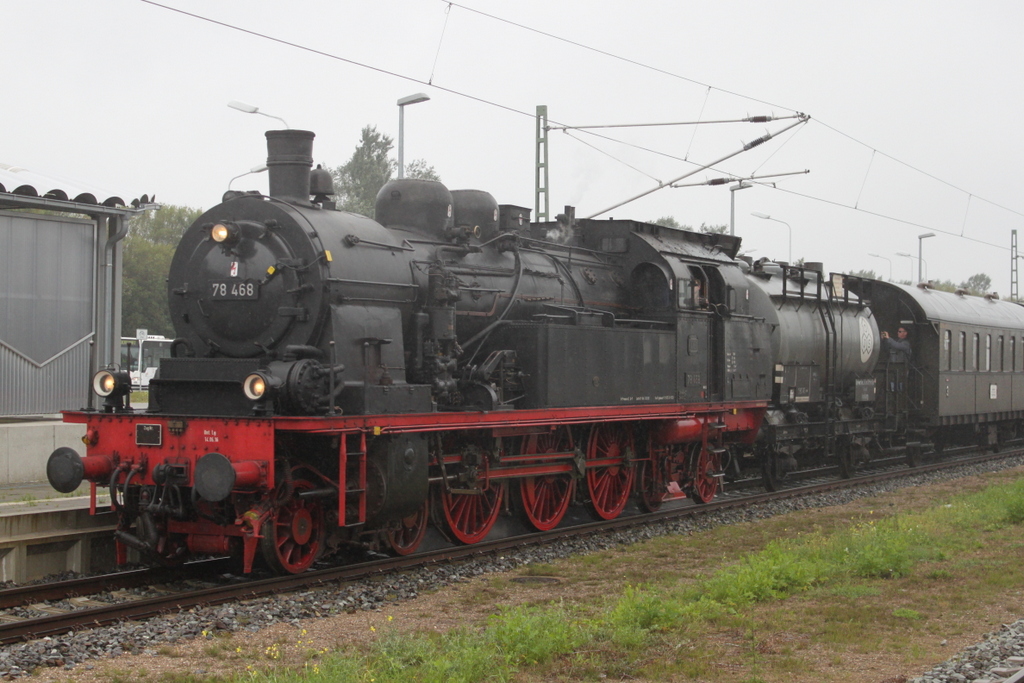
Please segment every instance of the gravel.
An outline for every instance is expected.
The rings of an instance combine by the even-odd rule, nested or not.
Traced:
[[[921,676],[911,679],[911,683],[961,683],[968,681],[994,683],[1019,672],[1024,666],[1024,618],[1011,624],[1002,625],[1000,629],[987,635],[982,642],[968,647],[947,661],[943,662]]]
[[[14,680],[39,667],[62,667],[69,670],[91,659],[117,656],[127,652],[155,654],[162,646],[216,631],[255,632],[274,624],[347,612],[380,609],[388,603],[416,598],[420,592],[450,585],[483,574],[507,571],[531,563],[547,563],[570,556],[589,553],[668,534],[687,534],[723,525],[765,518],[798,510],[839,505],[861,498],[900,489],[1024,465],[1024,456],[995,462],[958,468],[785,500],[773,501],[750,507],[652,523],[636,528],[508,551],[502,556],[483,557],[452,564],[434,565],[350,584],[340,588],[324,588],[249,600],[219,606],[193,609],[140,622],[128,622],[0,648],[0,680]],[[1024,619],[997,632],[914,681],[921,683],[991,680],[991,671],[1014,666],[1009,657],[1024,655]]]

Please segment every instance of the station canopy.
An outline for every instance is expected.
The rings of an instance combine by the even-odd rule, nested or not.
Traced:
[[[154,198],[144,195],[126,202],[122,197],[80,182],[48,175],[0,162],[0,208],[19,208],[38,203],[30,201],[35,198],[45,204],[49,201],[68,202],[82,205],[112,208],[123,207],[137,209],[155,202]],[[15,195],[28,201],[13,202],[10,198],[4,199],[3,194]]]

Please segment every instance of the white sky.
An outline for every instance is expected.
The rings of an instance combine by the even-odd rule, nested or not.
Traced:
[[[208,208],[217,202],[231,178],[266,160],[264,130],[277,127],[272,119],[228,109],[227,100],[244,100],[316,134],[315,160],[334,167],[347,160],[367,123],[397,138],[397,98],[423,90],[433,99],[406,110],[406,160],[426,158],[450,189],[487,189],[501,202],[533,207],[535,106],[546,103],[551,121],[572,125],[657,122],[807,112],[812,122],[692,179],[811,170],[810,174],[778,179],[779,190],[760,186],[736,193],[736,230],[754,257],[787,258],[786,226],[750,216],[756,210],[791,224],[794,254],[841,272],[867,268],[887,277],[890,259],[895,278],[916,277],[917,262],[895,252],[917,253],[919,233],[939,233],[923,243],[929,277],[960,281],[984,271],[1004,297],[1010,291],[1010,229],[1024,230],[1021,188],[1024,3],[1014,2],[745,1],[465,0],[463,5],[712,86],[708,88],[554,40],[437,0],[326,1],[166,0],[167,5],[409,77],[410,81],[229,29],[135,0],[0,2],[3,25],[3,97],[0,106],[0,162],[82,181],[128,198],[154,192],[159,201]],[[551,213],[570,203],[584,217],[695,168],[690,164],[577,132],[573,134],[648,175],[644,175],[560,132],[550,133]],[[710,162],[787,123],[599,131],[606,136],[700,163]],[[722,186],[661,190],[609,214],[648,221],[668,214],[689,225],[728,223],[730,192]],[[235,181],[235,189],[266,189],[266,174]],[[502,105],[525,115],[456,95],[452,90]]]

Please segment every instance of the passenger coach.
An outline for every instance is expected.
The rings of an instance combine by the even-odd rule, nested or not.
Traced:
[[[936,290],[924,283],[910,286],[874,281],[861,281],[881,329],[894,334],[900,325],[908,329],[913,352],[908,391],[911,412],[916,421],[934,440],[936,448],[972,443],[994,446],[999,442],[1018,436],[1024,415],[1024,307],[999,299],[997,295],[971,296],[964,289],[953,293]]]

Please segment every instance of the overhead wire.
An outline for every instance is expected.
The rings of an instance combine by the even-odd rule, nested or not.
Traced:
[[[744,99],[797,113],[799,110],[735,91],[722,88],[657,67],[570,39],[538,29],[449,0],[441,0],[450,5],[526,31],[534,33],[567,44],[667,76]],[[1024,213],[980,196],[885,152],[815,117],[814,121],[832,131],[854,142],[912,170],[928,177],[949,187],[1011,213],[1024,217]]]
[[[434,75],[436,70],[437,63],[443,43],[451,12],[451,4],[449,4],[445,11],[445,20],[439,37],[438,44],[433,63],[431,68],[430,77],[428,80],[428,84],[432,84]]]
[[[567,136],[588,147],[639,173],[659,183],[660,179],[636,167],[606,151],[581,139],[572,134],[569,129],[564,129],[563,132]]]
[[[348,64],[417,84],[431,87],[440,91],[526,117],[535,120],[535,114],[458,90],[433,83],[432,79],[427,81],[331,53],[240,26],[161,3],[154,0],[138,0],[146,4],[231,30],[330,59]],[[587,130],[581,132],[613,142],[694,165],[700,164],[655,150]],[[552,121],[556,124],[565,125],[558,121]],[[630,166],[620,159],[620,163]]]
[[[698,120],[702,119],[705,110],[711,94],[711,87],[707,86],[705,93],[705,97],[698,115]],[[693,145],[698,129],[694,128],[684,156],[685,159],[689,159],[689,155]]]
[[[695,79],[684,76],[629,58],[625,57],[566,38],[522,24],[449,0],[441,0],[448,4],[524,30],[530,32],[626,63],[654,71],[658,73],[703,87],[712,88],[720,92],[774,107],[785,109],[797,114],[799,110],[779,105],[771,102],[713,86]]]
[[[811,195],[782,187],[774,187],[777,191],[826,204],[855,211],[876,217],[901,223],[910,226],[940,233],[998,249],[1009,251],[1009,247],[960,234],[956,232],[901,218],[853,206],[837,201]]]
[[[459,90],[433,83],[432,79],[427,81],[331,53],[250,29],[151,0],[138,0],[149,5],[234,31],[409,82],[428,86],[449,94],[535,120],[535,114]],[[449,0],[441,0],[447,4],[532,32],[674,78],[693,83],[720,92],[796,113],[798,110],[708,84],[659,68],[501,18]],[[834,132],[877,153],[969,196],[1024,218],[1023,213],[968,191],[875,148],[851,135],[817,119],[812,119]],[[959,237],[956,233],[861,208],[775,186],[776,190],[820,202],[861,212],[878,217]],[[653,154],[697,166],[701,164],[660,151],[600,134],[590,130],[581,130],[586,134]],[[1005,247],[978,239],[962,236],[967,240],[1005,250]],[[740,179],[739,175],[710,166],[709,169]]]

